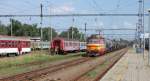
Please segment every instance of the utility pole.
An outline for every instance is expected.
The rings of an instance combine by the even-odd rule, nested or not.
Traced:
[[[81,41],[83,37],[82,36],[82,32],[80,35],[80,41]]]
[[[10,17],[10,24],[11,32],[10,30],[11,34],[11,37],[13,35],[12,30],[13,32],[12,28],[13,30],[12,19]]]
[[[74,31],[73,30],[74,24],[74,20],[75,22],[74,17],[72,20],[73,24],[71,29],[72,33],[71,31],[72,35],[72,40],[74,37],[73,38]]]
[[[87,27],[87,23],[85,23],[85,37],[84,38],[86,42],[86,35]]]
[[[52,41],[53,38],[53,30],[51,25],[51,19],[50,19],[50,41]],[[50,10],[49,11],[50,11],[50,15],[51,15],[51,6],[50,6]],[[51,17],[50,17],[51,18]]]
[[[149,21],[148,25],[149,31],[149,39],[148,37],[149,41],[149,47],[148,60],[148,65],[150,65],[150,9],[148,10],[149,16]]]
[[[51,34],[51,42],[53,38],[53,30],[51,26],[51,32],[50,30]]]
[[[143,53],[143,57],[144,59],[145,49],[145,30],[144,19],[145,19],[144,16],[144,11],[145,7],[144,4],[144,0],[143,0],[142,7],[142,11],[143,15],[142,13],[143,17],[142,16],[143,23],[142,21],[143,25],[143,34],[144,32],[143,40],[144,38],[143,43],[143,50],[144,48]]]
[[[95,18],[95,22],[97,26],[97,29],[99,29],[95,31],[98,31],[98,34],[101,35],[101,31],[99,26],[98,25],[98,20],[99,19]]]
[[[41,11],[40,15],[41,19],[41,23],[40,21],[41,27],[40,31],[41,35],[41,43],[43,40],[43,34],[42,27],[43,21],[42,23],[43,19],[43,5],[42,4],[40,5]],[[42,46],[41,44],[41,48],[42,50]]]
[[[138,41],[137,40],[138,44],[138,47],[139,45],[138,50],[140,49],[140,51],[139,51],[140,53],[142,49],[143,51],[143,56],[144,58],[144,50],[143,50],[144,48],[144,41],[145,43],[144,39],[145,41],[144,36],[144,0],[139,0],[139,6],[138,19],[138,25],[137,29],[138,27],[137,31],[138,30],[137,34],[138,32],[138,39],[137,37]],[[143,38],[142,36],[143,33]]]
[[[70,39],[69,35],[70,37],[69,32],[69,30],[68,33],[68,40]]]
[[[51,32],[50,30],[51,34],[51,42],[53,38],[53,30],[51,25]]]

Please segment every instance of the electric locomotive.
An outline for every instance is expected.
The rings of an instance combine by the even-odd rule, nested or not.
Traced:
[[[104,55],[106,51],[106,47],[105,42],[103,37],[99,35],[91,35],[87,40],[87,52],[88,56],[97,56]]]

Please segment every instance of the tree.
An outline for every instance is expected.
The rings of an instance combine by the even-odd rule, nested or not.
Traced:
[[[51,27],[46,27],[42,29],[43,31],[43,40],[46,41],[50,41],[51,39]],[[52,28],[52,38],[56,37],[57,35],[57,31],[56,33],[55,29]]]
[[[66,31],[60,32],[62,33],[58,36],[65,38],[68,38],[68,34],[69,35],[69,39],[72,39],[72,33],[73,35],[73,39],[80,40],[80,41],[84,41],[84,35],[81,31],[80,33],[77,27],[71,27]]]
[[[24,32],[24,36],[32,36],[30,37],[40,36],[40,33],[38,27],[37,29],[37,24],[30,25],[26,24],[24,24],[23,27]]]
[[[36,37],[40,37],[41,31],[40,33],[41,28],[36,26],[38,25],[36,24],[31,24],[33,25],[28,24],[24,24],[17,20],[12,19],[12,32],[13,36],[25,36]],[[11,26],[10,24],[6,26],[7,25],[2,25],[0,21],[0,35],[9,35],[10,37],[11,33]],[[41,40],[47,41],[51,40],[51,27],[44,27],[46,28],[42,28],[43,32],[43,39]],[[76,33],[74,35],[75,38],[79,38],[79,32],[77,28],[73,27],[73,28],[71,28],[66,32],[69,32],[70,34],[71,30],[71,29],[75,30],[72,32]],[[56,37],[58,35],[55,29],[52,28],[52,38]],[[62,32],[62,36],[65,37],[67,36],[67,33],[63,32]],[[70,36],[71,38],[71,35]]]
[[[30,25],[28,24],[23,24],[19,21],[12,19],[12,33],[14,36],[32,36],[30,37],[40,36],[40,33],[38,27],[37,29],[37,24]],[[8,35],[10,35],[11,34],[11,30],[9,29],[11,29],[11,25],[9,25],[7,29],[8,31]]]
[[[0,24],[0,35],[7,35],[8,33],[7,26],[6,26],[2,24]]]

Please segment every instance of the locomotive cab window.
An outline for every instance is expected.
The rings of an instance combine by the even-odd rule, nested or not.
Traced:
[[[93,44],[97,43],[101,44],[104,43],[103,39],[89,39],[88,42],[88,44]]]
[[[99,40],[95,39],[92,39],[88,40],[88,43],[94,44],[95,43],[99,43]]]

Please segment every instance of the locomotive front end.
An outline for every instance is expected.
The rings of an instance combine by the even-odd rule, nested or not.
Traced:
[[[88,56],[99,56],[104,54],[106,49],[105,47],[104,40],[103,38],[89,38],[87,44],[87,52]]]

